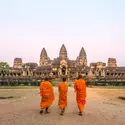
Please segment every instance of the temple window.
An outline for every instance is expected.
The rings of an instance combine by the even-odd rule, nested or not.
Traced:
[[[18,73],[18,77],[19,76],[22,74]]]
[[[27,72],[27,77],[28,75],[28,70]]]

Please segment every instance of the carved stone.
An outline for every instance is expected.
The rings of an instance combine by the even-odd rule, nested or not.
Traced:
[[[14,60],[13,67],[16,68],[22,68],[22,63],[23,65],[22,60],[21,58],[15,58]]]
[[[115,58],[109,58],[108,61],[108,67],[117,67],[117,62]]]

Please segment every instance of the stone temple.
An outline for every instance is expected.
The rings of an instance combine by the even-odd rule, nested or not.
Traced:
[[[98,62],[90,63],[90,65],[88,65],[87,60],[87,55],[85,49],[82,47],[80,51],[78,57],[77,55],[76,60],[72,60],[68,58],[68,55],[67,50],[64,44],[63,44],[60,49],[58,57],[52,60],[49,57],[47,52],[45,48],[42,49],[40,56],[39,65],[36,63],[31,62],[25,63],[22,62],[24,61],[20,58],[15,58],[14,61],[13,67],[10,67],[10,71],[7,75],[6,73],[6,77],[10,77],[16,79],[16,78],[19,79],[25,78],[26,79],[41,79],[45,77],[46,76],[48,76],[55,79],[55,78],[59,78],[63,76],[67,76],[69,79],[73,80],[77,78],[79,73],[86,77],[94,78],[100,80],[102,79],[103,81],[108,80],[125,80],[125,67],[119,67],[117,66],[117,62],[115,58],[109,58],[107,64],[107,66],[105,62]],[[2,76],[2,74],[0,74],[0,79]]]
[[[43,48],[40,55],[39,66],[34,67],[34,72],[32,69],[30,73],[31,75],[32,70],[33,71],[32,75],[33,74],[43,76],[48,75],[46,76],[51,76],[57,78],[55,77],[59,77],[63,75],[69,76],[71,78],[79,75],[77,74],[80,73],[86,74],[86,73],[89,69],[87,65],[87,56],[85,51],[83,47],[82,47],[78,56],[76,60],[70,60],[68,57],[67,51],[65,46],[64,43],[60,49],[59,56],[60,57],[58,57],[53,60],[50,59],[45,48]],[[30,65],[35,65],[34,63],[30,63]],[[26,65],[28,64],[24,64],[22,65]]]

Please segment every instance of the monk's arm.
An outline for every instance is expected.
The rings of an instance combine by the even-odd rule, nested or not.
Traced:
[[[86,96],[86,81],[85,83],[85,98]]]
[[[40,96],[42,96],[42,82],[40,85]]]
[[[58,92],[60,92],[60,83],[58,86]]]
[[[77,91],[76,86],[76,81],[74,84],[74,92],[76,92]]]
[[[52,91],[54,94],[54,89],[52,85]]]
[[[68,91],[68,84],[67,86],[67,93]]]

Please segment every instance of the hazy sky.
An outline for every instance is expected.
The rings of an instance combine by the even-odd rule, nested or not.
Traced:
[[[68,57],[71,59],[76,59],[82,46],[86,51],[89,64],[91,62],[103,61],[107,63],[108,58],[112,57],[116,58],[119,66],[125,66],[125,0],[0,0],[0,61],[7,61],[11,65],[13,64],[13,60],[16,56],[22,58],[24,63],[27,62],[39,62],[40,54],[43,47],[45,47],[47,51],[48,55],[51,59],[55,58],[59,56],[59,51],[62,44],[65,44],[68,52]]]

